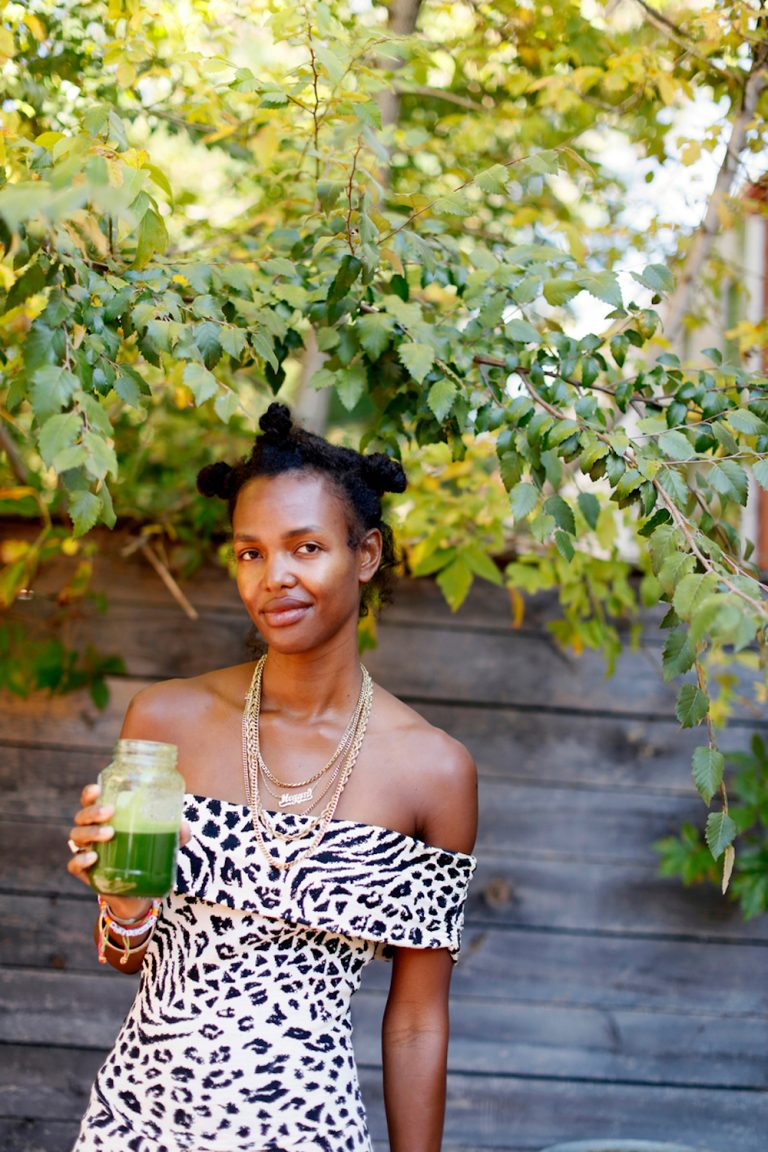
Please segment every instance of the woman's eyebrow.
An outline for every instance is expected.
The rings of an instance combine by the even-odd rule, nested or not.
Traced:
[[[287,530],[282,535],[281,539],[285,540],[290,539],[296,536],[309,534],[311,535],[320,533],[322,530],[319,526],[310,525]],[[256,541],[259,537],[251,533],[244,532],[234,533],[233,540],[237,542]]]

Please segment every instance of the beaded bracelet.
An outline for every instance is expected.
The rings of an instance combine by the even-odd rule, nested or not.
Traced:
[[[111,929],[115,929],[116,933],[123,938],[122,948],[123,954],[120,959],[120,965],[126,964],[130,955],[143,949],[149,941],[154,930],[162,901],[158,898],[152,899],[152,904],[146,915],[137,920],[125,922],[114,916],[109,907],[108,901],[100,894],[98,898],[100,912],[98,926],[98,963],[106,963],[105,950],[107,946],[118,949],[122,946],[109,939]],[[138,946],[131,948],[129,939],[143,935],[147,936]]]

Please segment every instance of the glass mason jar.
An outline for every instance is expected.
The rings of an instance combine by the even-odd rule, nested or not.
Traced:
[[[110,822],[114,829],[113,839],[94,845],[99,858],[90,871],[90,880],[95,890],[106,895],[145,897],[163,896],[169,892],[174,881],[184,792],[184,780],[176,770],[177,750],[176,745],[144,740],[119,740],[115,746],[114,759],[100,774],[101,803],[114,806],[114,814]]]

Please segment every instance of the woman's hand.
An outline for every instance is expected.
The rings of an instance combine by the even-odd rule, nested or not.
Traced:
[[[98,859],[95,846],[111,839],[114,834],[114,829],[109,822],[114,813],[113,806],[98,804],[101,792],[99,784],[89,784],[82,791],[80,801],[82,806],[74,815],[74,825],[69,832],[69,841],[80,849],[69,860],[67,866],[68,872],[92,888],[88,873]],[[121,897],[109,895],[109,907],[115,915],[124,920],[138,919],[145,915],[151,906],[151,899],[135,897]],[[186,844],[190,837],[189,825],[184,820],[180,833],[180,845]]]

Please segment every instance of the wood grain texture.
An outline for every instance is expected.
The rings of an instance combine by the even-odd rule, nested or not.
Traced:
[[[765,1133],[768,1122],[768,1094],[748,1090],[626,1084],[536,1077],[473,1076],[457,1073],[449,1077],[445,1143],[462,1144],[476,1150],[509,1148],[511,1136],[520,1148],[529,1152],[566,1140],[618,1137],[685,1143],[709,1152],[765,1152]],[[84,1109],[90,1085],[104,1053],[80,1048],[59,1049],[8,1045],[4,1051],[4,1063],[12,1072],[0,1090],[0,1115],[6,1120],[45,1116],[48,1121],[76,1121]],[[378,1068],[361,1066],[361,1083],[378,1152],[387,1147]]]
[[[606,681],[598,656],[570,657],[556,650],[544,626],[553,613],[551,597],[531,602],[521,631],[511,630],[505,590],[476,584],[466,611],[451,617],[431,582],[409,584],[380,628],[381,647],[366,660],[378,680],[470,746],[479,764],[481,808],[480,862],[468,902],[464,954],[454,973],[450,1092],[444,1152],[538,1152],[555,1142],[620,1135],[690,1144],[703,1152],[764,1152],[767,1112],[768,986],[760,977],[768,957],[768,917],[743,924],[736,908],[710,887],[684,891],[676,880],[660,879],[651,843],[689,817],[702,824],[705,812],[690,786],[690,756],[702,733],[679,731],[673,718],[674,691],[657,676],[662,637],[650,616],[644,649],[622,655],[617,676]],[[83,692],[64,698],[0,699],[0,1061],[3,1067],[0,1124],[1,1152],[68,1152],[92,1077],[131,1000],[136,981],[98,967],[91,935],[96,906],[92,894],[66,874],[66,832],[79,790],[107,761],[127,703],[137,689],[155,680],[243,659],[247,624],[230,581],[208,568],[186,589],[202,616],[188,623],[144,560],[105,553],[97,561],[96,586],[108,590],[111,607],[104,617],[85,609],[80,629],[103,649],[126,648],[130,675],[112,680],[110,707],[100,714]],[[377,1033],[391,968],[371,965],[356,1004],[356,1044],[378,1152],[386,1152]],[[18,609],[41,628],[51,621],[53,586],[39,585],[40,598]],[[750,727],[739,720],[728,734],[725,747],[745,748]]]
[[[460,985],[454,994],[449,1068],[454,1072],[587,1078],[639,1083],[766,1088],[768,1084],[765,1051],[768,1034],[768,1013],[763,1018],[731,1016],[699,1010],[693,996],[683,997],[678,1011],[655,1011],[646,1005],[636,1009],[614,1008],[607,1001],[586,1007],[560,1002],[527,999],[525,986],[513,987],[511,995],[466,995]],[[101,1049],[110,1047],[135,995],[137,979],[109,971],[99,975],[45,972],[27,967],[0,972],[0,1043],[68,1046],[76,1038],[79,1047]],[[384,992],[363,991],[354,999],[358,1060],[375,1067],[380,1061],[379,1031],[386,997]]]

